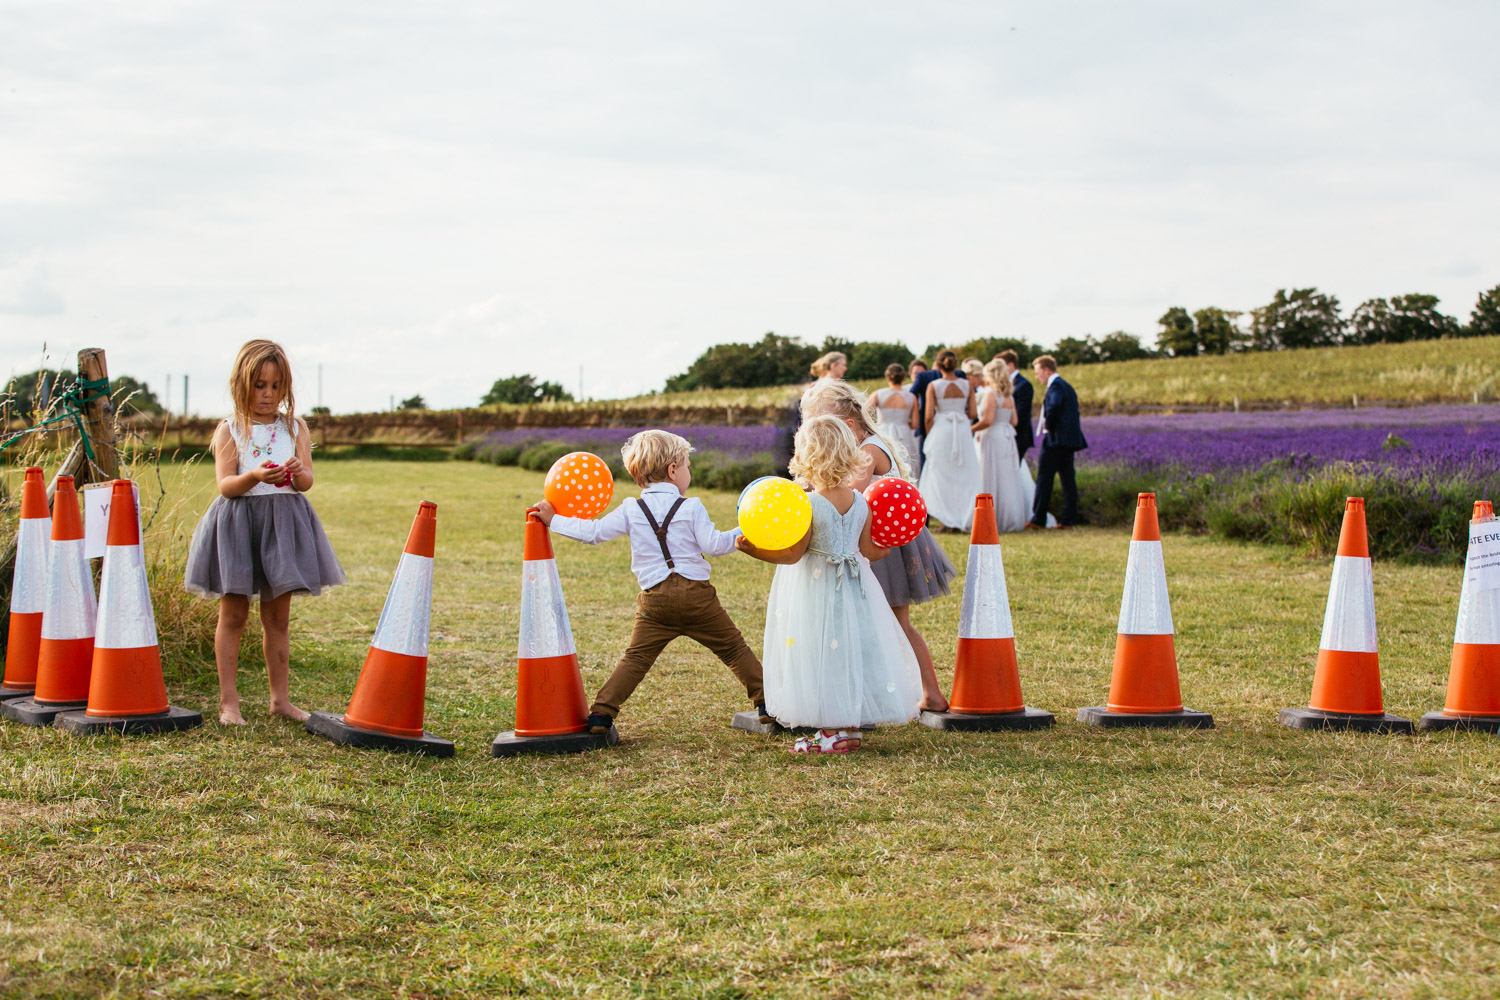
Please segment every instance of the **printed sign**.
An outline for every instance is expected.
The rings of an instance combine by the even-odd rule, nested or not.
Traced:
[[[112,488],[112,483],[88,484],[81,489],[84,504],[85,524],[85,557],[90,558],[102,558],[105,553]],[[133,484],[138,522],[140,517],[139,486]]]
[[[1481,591],[1500,589],[1500,518],[1469,524],[1470,535],[1466,571],[1466,583],[1468,587]]]

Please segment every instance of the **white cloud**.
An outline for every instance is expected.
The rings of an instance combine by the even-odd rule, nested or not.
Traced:
[[[64,299],[51,283],[47,268],[43,265],[39,264],[33,266],[19,284],[13,297],[6,299],[0,298],[0,313],[29,317],[48,317],[60,315],[64,312]]]
[[[304,401],[321,362],[326,402],[336,409],[373,408],[419,391],[435,406],[471,403],[500,375],[533,373],[602,396],[656,388],[710,343],[776,331],[817,340],[829,333],[924,344],[1002,332],[1042,341],[1121,328],[1147,334],[1167,305],[1253,307],[1281,286],[1318,284],[1351,307],[1366,297],[1430,290],[1459,316],[1500,276],[1497,130],[1500,77],[1488,50],[1500,22],[1495,4],[1394,5],[1280,1],[1247,6],[1186,3],[683,4],[421,5],[345,0],[222,8],[168,0],[110,7],[60,0],[0,9],[7,73],[0,86],[0,301],[12,305],[0,334],[7,367],[23,367],[43,343],[110,347],[112,367],[152,381],[191,373],[195,409],[220,408],[230,360],[243,339],[269,335],[292,350]],[[67,309],[44,275],[28,286],[41,260],[66,277]]]

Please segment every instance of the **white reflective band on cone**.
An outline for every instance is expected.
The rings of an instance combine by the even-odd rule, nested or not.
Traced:
[[[46,605],[47,578],[51,528],[47,518],[24,518],[19,521],[17,537],[16,560],[14,566],[13,589],[9,607],[10,613],[25,614],[43,613]]]
[[[124,546],[107,546],[104,558],[99,596],[99,609],[95,647],[125,649],[150,647],[158,644],[153,612],[145,573],[142,548],[138,545]]]
[[[1373,590],[1372,562],[1368,557],[1336,556],[1333,570],[1320,647],[1326,650],[1371,653],[1378,652]]]
[[[1454,641],[1458,643],[1475,644],[1500,644],[1500,589],[1483,590],[1469,586],[1467,570],[1462,588]]]
[[[370,646],[384,651],[416,657],[427,657],[428,649],[433,570],[433,557],[403,553],[400,560]]]
[[[40,637],[51,640],[73,640],[94,636],[97,611],[92,575],[84,551],[84,539],[52,541],[53,548],[46,605]]]
[[[1162,545],[1160,541],[1143,541],[1131,540],[1117,632],[1126,635],[1172,635],[1174,631],[1166,580]]]
[[[1008,639],[1014,636],[1001,550],[997,544],[970,545],[959,631],[959,638],[982,639]],[[889,558],[900,558],[894,553]]]
[[[576,653],[555,560],[523,561],[523,574],[520,624],[519,659],[531,659],[570,655]]]

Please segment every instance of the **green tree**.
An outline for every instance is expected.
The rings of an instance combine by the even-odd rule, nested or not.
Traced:
[[[1195,336],[1199,352],[1206,354],[1226,354],[1241,347],[1243,336],[1237,322],[1241,312],[1229,311],[1216,307],[1205,307],[1194,312]]]
[[[426,410],[428,407],[422,394],[417,394],[399,402],[398,409],[403,410]]]
[[[1480,294],[1472,312],[1467,332],[1471,336],[1500,336],[1500,284]]]
[[[140,413],[159,416],[163,411],[163,406],[154,392],[145,384],[128,375],[123,375],[111,381],[111,393],[116,405],[122,413]]]
[[[1318,292],[1316,288],[1294,289],[1290,294],[1284,289],[1279,289],[1271,303],[1252,311],[1251,343],[1255,350],[1278,350],[1336,345],[1342,341],[1346,324],[1340,315],[1338,298]]]
[[[825,352],[799,340],[769,332],[757,343],[731,343],[715,345],[707,349],[683,372],[667,379],[664,391],[673,392],[720,388],[748,388],[789,384],[805,380],[812,361]],[[844,349],[835,345],[834,350]]]
[[[331,416],[331,408],[325,405],[316,405],[309,411],[311,416],[317,417],[320,416]]]
[[[1067,337],[1059,340],[1051,352],[1060,366],[1096,363],[1100,361],[1098,344],[1090,337],[1080,338]]]
[[[1119,361],[1134,360],[1152,357],[1152,352],[1142,344],[1139,337],[1122,331],[1116,331],[1096,340],[1089,338],[1094,347],[1098,361]]]
[[[910,348],[899,342],[847,342],[834,337],[825,338],[819,355],[833,351],[840,351],[848,357],[848,369],[844,377],[848,380],[865,380],[882,378],[886,367],[892,363],[908,364],[913,356]]]
[[[947,348],[952,350],[962,359],[966,357],[977,357],[987,363],[1003,350],[1015,350],[1019,357],[1019,366],[1024,370],[1035,357],[1048,352],[1038,344],[1029,343],[1015,338],[999,337],[995,338],[978,338]],[[927,347],[923,357],[930,364],[938,352],[945,349],[945,345],[934,344]]]
[[[1201,345],[1194,324],[1193,318],[1183,306],[1170,307],[1159,319],[1160,330],[1157,335],[1157,344],[1160,351],[1172,357],[1195,356],[1200,353]]]
[[[481,401],[480,405],[498,404],[502,403],[525,404],[547,401],[571,401],[573,397],[559,384],[545,381],[539,382],[530,373],[497,379]]]
[[[1349,342],[1358,344],[1399,343],[1458,335],[1459,327],[1457,319],[1438,312],[1436,307],[1439,300],[1437,296],[1424,294],[1411,294],[1403,296],[1394,296],[1389,300],[1378,298],[1363,302],[1351,315]]]

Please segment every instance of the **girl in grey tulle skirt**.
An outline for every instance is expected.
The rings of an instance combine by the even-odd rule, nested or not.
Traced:
[[[311,503],[301,492],[285,491],[277,495],[248,495],[214,500],[194,531],[186,568],[185,585],[189,591],[212,599],[231,594],[271,601],[285,594],[313,595],[345,581],[345,575]]]

